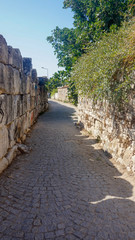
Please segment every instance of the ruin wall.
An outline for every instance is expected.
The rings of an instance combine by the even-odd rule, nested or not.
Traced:
[[[7,42],[1,34],[0,37],[0,173],[11,163],[13,159],[16,155],[18,151],[18,144],[23,142],[26,138],[28,132],[40,113],[45,111],[48,108],[47,93],[45,89],[44,83],[39,84],[39,81],[37,77],[37,73],[35,69],[32,69],[32,59],[28,58],[22,58],[21,54],[19,49],[12,48],[11,46],[7,46]]]
[[[128,171],[131,171],[135,173],[135,97],[134,93],[131,97],[130,102],[127,107],[125,111],[118,111],[114,104],[110,105],[108,101],[104,101],[102,102],[98,101],[94,102],[93,100],[86,98],[88,97],[83,97],[79,96],[78,111],[78,122],[83,125],[84,128],[91,134],[100,142],[101,146],[106,153],[109,153],[112,158],[119,162],[126,167]]]

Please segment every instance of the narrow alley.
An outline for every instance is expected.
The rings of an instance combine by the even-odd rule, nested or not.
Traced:
[[[54,101],[50,101],[48,111],[41,115],[32,130],[26,141],[26,145],[32,147],[30,153],[18,156],[8,168],[0,175],[0,240],[42,240],[47,239],[66,240],[73,240],[77,239],[88,240],[135,240],[135,190],[133,185],[134,177],[128,173],[121,172],[100,149],[98,150],[94,148],[95,140],[87,136],[81,134],[79,129],[76,128],[74,122],[75,108],[68,104],[62,104]]]

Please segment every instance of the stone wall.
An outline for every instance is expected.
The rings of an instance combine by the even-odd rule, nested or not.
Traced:
[[[58,87],[58,100],[62,101],[63,102],[68,102],[69,101],[68,98],[68,87],[66,86],[62,86],[64,87]]]
[[[114,159],[124,165],[127,169],[127,170],[135,172],[135,94],[131,98],[130,103],[124,112],[119,112],[114,105],[110,105],[106,100],[102,103],[97,101],[96,103],[91,100],[84,97],[79,97],[78,112],[78,121],[83,124],[84,128],[93,135],[96,139],[101,140],[101,145],[103,149],[111,154]]]
[[[8,166],[16,155],[18,150],[18,144],[24,141],[27,133],[39,114],[47,109],[48,105],[47,102],[47,94],[44,85],[43,81],[39,82],[36,70],[32,68],[32,60],[29,58],[22,58],[21,54],[19,49],[15,49],[10,46],[7,46],[6,40],[0,34],[0,173]]]

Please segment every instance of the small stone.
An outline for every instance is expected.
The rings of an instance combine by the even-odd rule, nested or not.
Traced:
[[[17,144],[18,148],[18,150],[22,153],[29,153],[31,149],[25,145],[23,144]]]
[[[41,220],[39,219],[35,219],[33,224],[36,226],[42,225],[41,224]]]

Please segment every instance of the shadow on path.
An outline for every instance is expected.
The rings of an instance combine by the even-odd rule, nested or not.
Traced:
[[[31,137],[27,139],[26,143],[32,147],[31,153],[17,157],[10,167],[0,176],[0,217],[1,221],[0,230],[0,239],[29,239],[58,239],[62,239],[107,240],[135,240],[135,197],[134,188],[129,176],[128,181],[124,177],[109,160],[102,150],[98,150],[94,149],[95,140],[89,138],[81,135],[80,131],[74,126],[75,112],[74,108],[50,100],[49,111],[41,115],[31,134]]]

